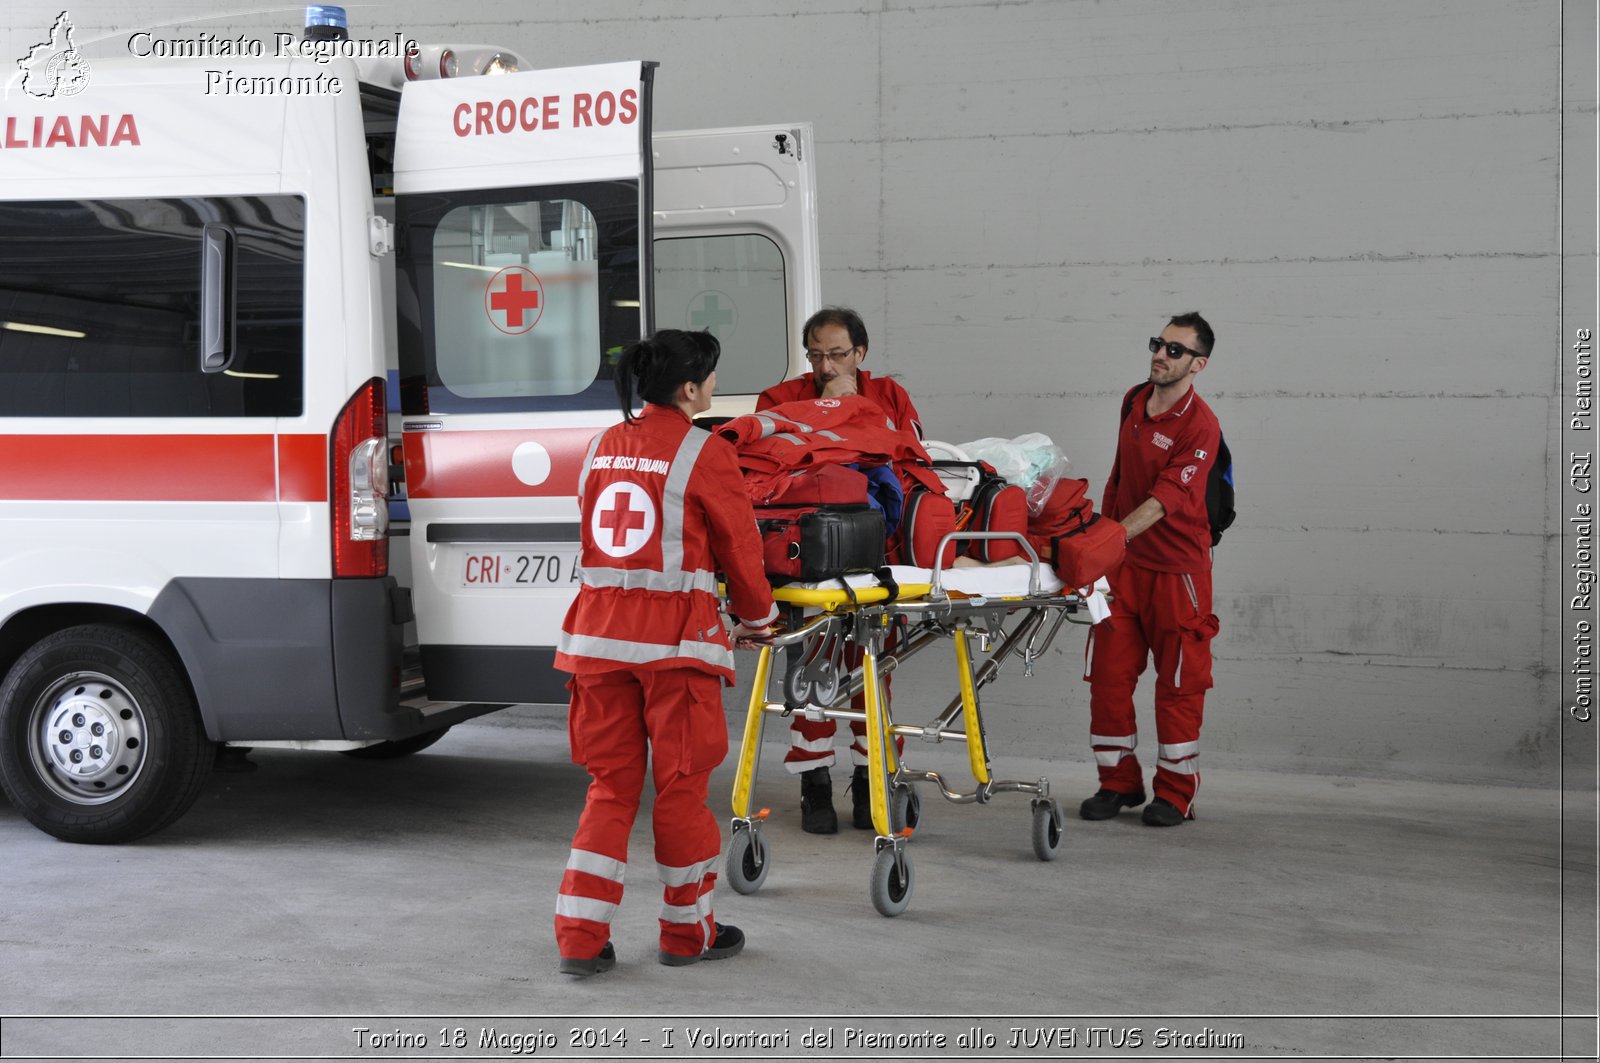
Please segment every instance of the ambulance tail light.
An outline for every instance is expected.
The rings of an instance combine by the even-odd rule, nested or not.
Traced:
[[[387,424],[385,381],[375,377],[360,388],[342,410],[331,433],[332,513],[332,540],[333,574],[335,578],[381,577],[388,573],[388,505],[389,485]]]
[[[404,75],[407,81],[427,80],[472,75],[493,75],[511,73],[530,68],[515,52],[492,45],[423,45],[405,55],[403,65]]]

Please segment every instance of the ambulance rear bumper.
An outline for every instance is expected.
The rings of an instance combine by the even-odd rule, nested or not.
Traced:
[[[397,740],[444,725],[438,715],[401,702],[402,627],[411,619],[411,596],[390,577],[370,579],[316,580],[178,579],[167,585],[153,603],[149,616],[171,639],[193,685],[208,736],[216,741],[287,740]]]

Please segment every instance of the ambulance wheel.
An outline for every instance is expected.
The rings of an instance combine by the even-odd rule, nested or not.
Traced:
[[[746,895],[753,894],[761,888],[769,872],[771,863],[770,848],[748,830],[741,829],[735,832],[730,842],[726,862],[726,879],[735,892]]]
[[[1063,823],[1059,803],[1053,799],[1035,801],[1033,807],[1032,840],[1034,852],[1038,859],[1046,862],[1055,860],[1059,854],[1059,846],[1062,836],[1062,829],[1058,824]]]
[[[909,854],[902,853],[902,860],[897,863],[893,848],[884,848],[877,853],[871,875],[870,895],[874,907],[881,914],[887,917],[897,916],[905,911],[908,906],[914,884],[914,872]]]
[[[195,801],[214,763],[214,745],[206,739],[192,691],[167,649],[149,635],[119,626],[96,624],[62,630],[36,643],[19,657],[0,686],[0,783],[15,808],[38,828],[62,840],[84,843],[122,843],[153,833],[178,819]]]
[[[907,828],[916,829],[920,821],[921,803],[920,795],[913,786],[901,784],[894,788],[890,809],[891,831],[898,832]]]
[[[364,747],[343,751],[345,755],[353,758],[367,760],[385,760],[401,758],[422,751],[442,739],[451,728],[447,726],[402,739],[380,742]]]

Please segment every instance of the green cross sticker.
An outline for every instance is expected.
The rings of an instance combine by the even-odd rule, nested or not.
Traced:
[[[689,303],[689,319],[691,328],[708,330],[720,340],[728,339],[736,329],[736,308],[731,298],[724,293],[709,289],[697,295]]]

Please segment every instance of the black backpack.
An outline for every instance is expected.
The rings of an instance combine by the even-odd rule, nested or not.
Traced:
[[[1218,453],[1208,475],[1205,494],[1207,513],[1213,547],[1219,543],[1223,534],[1234,522],[1236,515],[1232,456],[1229,448],[1219,429]],[[1126,394],[1122,409],[1121,420],[1126,421],[1132,409],[1136,397],[1144,386],[1142,382]]]

